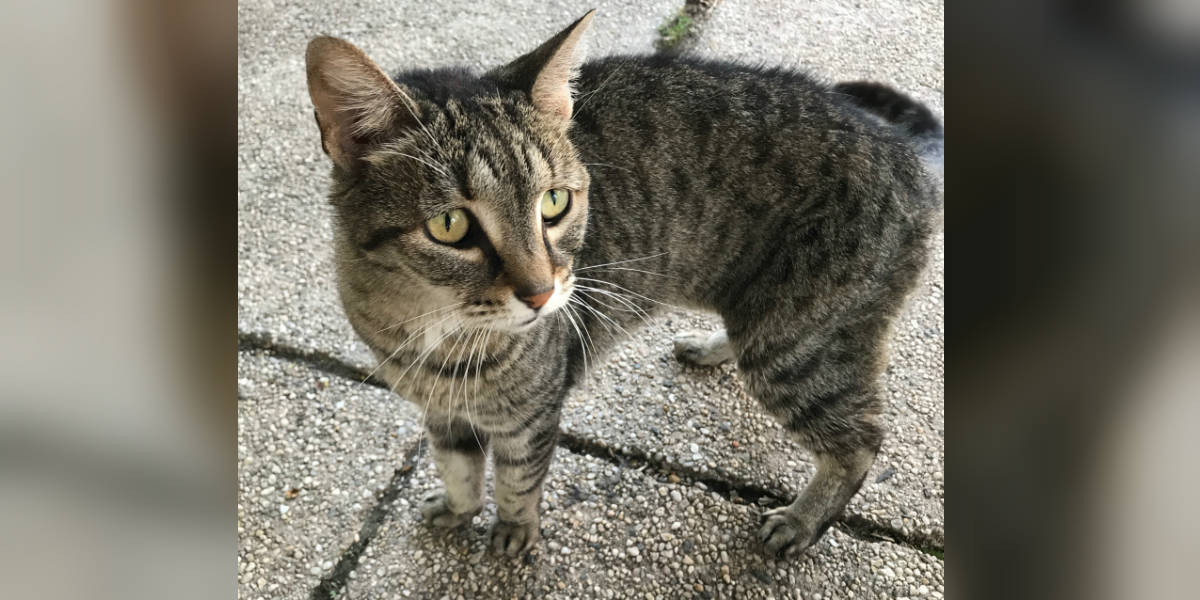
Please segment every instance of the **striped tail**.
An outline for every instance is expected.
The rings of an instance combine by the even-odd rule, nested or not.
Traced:
[[[914,147],[929,171],[941,180],[944,172],[944,129],[942,124],[927,107],[910,97],[886,85],[874,82],[856,81],[835,84],[833,91],[850,97],[856,106],[896,127],[911,139]]]

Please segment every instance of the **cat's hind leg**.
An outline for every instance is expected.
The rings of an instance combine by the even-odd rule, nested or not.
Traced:
[[[692,331],[677,335],[674,339],[674,354],[678,361],[701,366],[712,366],[720,364],[735,358],[735,354],[732,349],[726,331],[722,329],[715,332]]]
[[[764,514],[765,520],[759,531],[758,538],[767,554],[782,557],[794,555],[816,542],[840,515],[849,501],[861,486],[864,478],[873,463],[876,451],[869,448],[861,448],[846,455],[816,453],[818,470],[813,479],[794,502],[787,506],[771,510]]]
[[[442,426],[429,425],[428,431],[433,459],[445,489],[429,495],[423,500],[420,509],[425,520],[431,526],[442,528],[453,528],[470,522],[482,509],[487,439],[483,432],[474,431],[466,423],[457,422]]]
[[[876,456],[883,437],[883,431],[877,422],[880,405],[874,382],[877,362],[874,351],[857,346],[851,335],[842,334],[821,341],[811,337],[791,343],[776,339],[765,342],[740,345],[739,371],[749,391],[788,431],[798,442],[815,455],[818,472],[791,505],[767,512],[758,537],[766,553],[781,557],[796,554],[816,542],[839,516],[851,498],[859,489]]]

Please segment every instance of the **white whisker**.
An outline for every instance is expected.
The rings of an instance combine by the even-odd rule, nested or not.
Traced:
[[[633,268],[616,266],[608,266],[598,269],[604,271],[617,270],[635,272],[675,279],[677,277],[674,276],[651,271]]]
[[[657,300],[644,295],[618,284],[608,281],[583,277],[576,277],[576,279],[609,285],[617,288],[625,292],[634,296],[659,305],[680,310],[684,310],[683,308],[678,306]]]
[[[593,302],[609,310],[614,311],[637,314],[637,311],[632,310],[624,306],[609,304],[603,296],[598,295],[594,295],[594,292],[589,291],[579,286],[575,286],[575,289],[581,297]]]
[[[627,298],[625,294],[611,290],[597,288],[576,283],[575,287],[582,291],[588,291],[608,297],[610,297],[627,308],[626,312],[632,312],[644,321],[648,323],[650,315],[647,311],[636,304],[631,298]]]
[[[624,264],[627,263],[651,259],[668,254],[667,252],[662,252],[656,254],[640,257],[628,259],[595,265],[591,265],[580,268],[574,269],[576,272],[589,270],[607,266]]]
[[[590,370],[588,365],[586,343],[573,315],[573,312],[568,304],[563,307],[565,310],[560,313],[566,317],[570,322],[576,333],[581,345],[581,350],[583,357],[585,374]],[[585,376],[584,381],[584,387],[588,386],[587,385],[586,374]]]
[[[440,153],[445,154],[445,152],[436,138],[432,134],[417,114],[419,107],[414,100],[405,93],[401,93],[400,95],[406,108],[412,117],[419,125],[423,131]]]
[[[396,328],[402,325],[417,319],[443,311],[453,309],[466,303],[464,302],[459,302],[454,304],[448,305],[405,320],[377,331],[376,333],[381,333],[388,330]]]
[[[487,357],[487,345],[490,340],[491,333],[491,329],[485,329],[483,335],[484,339],[481,349],[479,358],[476,363],[476,372],[474,380],[474,398],[478,402],[479,385],[482,363]],[[468,421],[473,435],[481,452],[485,452],[486,450],[478,436],[475,427],[475,423],[470,411],[470,402],[471,398],[466,395],[464,389],[464,399],[468,417]]]
[[[428,356],[439,346],[441,342],[459,329],[458,327],[454,327],[443,334],[432,344],[421,353],[410,364],[395,380],[392,385],[390,391],[394,393],[399,384],[411,369],[419,362],[423,365]],[[422,414],[422,431],[426,436],[428,433],[427,421],[429,406],[429,401],[427,401]]]
[[[604,320],[601,322],[615,339],[615,336],[613,326],[627,337],[631,337],[628,331],[615,321],[594,307],[589,305],[581,299],[571,298],[568,300]]]
[[[575,98],[575,103],[573,112],[578,113],[591,99],[591,97],[601,91],[632,59],[626,59],[622,64],[615,68],[611,74],[592,90],[581,95]]]
[[[437,373],[427,393],[427,405],[434,396],[434,392],[437,388],[441,381],[443,372],[451,357],[464,339],[462,335],[458,335],[457,338],[444,358],[438,369]],[[453,381],[449,384],[451,394],[449,401],[452,401]],[[450,419],[447,419],[447,431],[449,431],[453,414]]]
[[[377,364],[376,366],[360,383],[364,383],[368,380],[385,364],[390,361],[406,346],[420,335],[422,335],[431,328],[441,324],[450,319],[454,315],[446,315],[434,323],[421,327],[415,331],[407,338],[385,359]]]
[[[425,159],[405,153],[393,150],[391,150],[392,153],[412,159],[425,165],[432,169],[444,177],[449,178],[451,177],[450,173],[442,166]]]

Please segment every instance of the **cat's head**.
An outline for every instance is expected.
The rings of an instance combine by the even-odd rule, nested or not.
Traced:
[[[583,244],[587,217],[589,177],[567,135],[573,106],[570,85],[575,49],[593,14],[589,13],[532,52],[480,76],[452,70],[418,72],[394,82],[356,47],[336,38],[322,37],[311,40],[306,54],[308,83],[324,149],[334,163],[333,205],[335,209],[341,275],[391,292],[384,313],[409,314],[431,311],[463,328],[521,331],[567,304],[573,261]]]

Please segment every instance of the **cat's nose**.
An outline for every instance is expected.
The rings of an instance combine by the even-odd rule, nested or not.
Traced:
[[[525,295],[518,293],[517,296],[521,301],[531,308],[536,310],[545,305],[554,293],[554,288],[551,287],[543,292]]]

